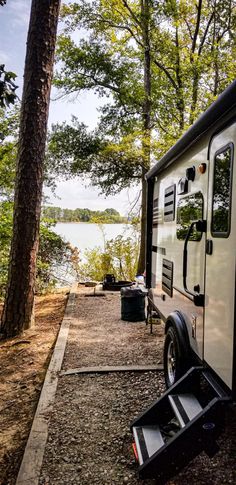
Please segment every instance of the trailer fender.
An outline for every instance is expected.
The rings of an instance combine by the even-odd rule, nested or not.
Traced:
[[[179,342],[183,350],[185,348],[185,352],[189,354],[190,357],[190,345],[188,333],[187,326],[185,319],[183,315],[180,311],[176,310],[169,315],[165,323],[165,334],[166,334],[170,326],[174,327],[178,336]]]
[[[163,358],[164,362],[164,370],[165,380],[167,388],[174,384],[192,365],[191,352],[187,328],[184,316],[178,311],[174,311],[167,318],[165,326],[165,333],[166,335],[164,345],[164,354]]]

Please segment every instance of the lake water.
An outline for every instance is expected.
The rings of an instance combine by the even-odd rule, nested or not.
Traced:
[[[99,247],[104,248],[104,241],[107,240],[113,239],[119,235],[123,235],[126,237],[132,236],[133,231],[132,227],[128,224],[103,224],[101,229],[101,225],[90,223],[57,223],[54,229],[56,233],[64,237],[72,246],[76,246],[80,252],[80,257],[84,257],[83,256],[85,249],[92,249],[99,246]]]

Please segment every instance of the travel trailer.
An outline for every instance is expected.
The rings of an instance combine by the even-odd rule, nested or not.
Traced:
[[[134,438],[134,450],[138,460],[140,477],[156,477],[159,484],[164,483],[173,476],[195,456],[204,449],[211,457],[217,450],[217,438],[222,430],[224,413],[227,404],[236,397],[236,308],[235,304],[236,288],[236,180],[235,157],[236,133],[236,81],[234,81],[181,138],[152,168],[147,175],[148,192],[146,284],[148,291],[148,318],[154,314],[161,319],[165,326],[164,361],[164,370],[167,392],[131,424]]]

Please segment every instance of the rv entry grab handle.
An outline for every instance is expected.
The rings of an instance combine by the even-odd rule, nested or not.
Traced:
[[[194,228],[194,226],[196,226],[196,230],[201,233],[206,232],[206,220],[195,220],[197,221],[193,221],[189,227],[188,232],[186,236],[184,244],[183,257],[183,285],[185,292],[192,296],[194,302],[196,306],[204,306],[204,295],[202,294],[197,293],[197,294],[189,290],[187,286],[187,272],[188,254],[187,247]]]

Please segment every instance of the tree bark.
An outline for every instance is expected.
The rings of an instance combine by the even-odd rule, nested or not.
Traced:
[[[192,46],[190,54],[190,60],[192,67],[193,78],[192,85],[192,98],[190,110],[190,117],[189,121],[192,125],[195,119],[195,112],[197,104],[198,98],[199,76],[198,67],[199,66],[195,63],[199,61],[194,60],[194,57],[197,43],[197,39],[199,35],[201,19],[202,5],[202,0],[199,0],[198,4],[197,5],[197,15],[195,29],[193,38],[192,42]],[[198,57],[200,56],[201,52],[202,51],[198,49]]]
[[[184,107],[183,89],[182,76],[181,72],[180,55],[179,37],[178,20],[176,22],[175,36],[176,50],[176,80],[177,84],[176,97],[176,103],[179,114],[179,127],[180,133],[181,133],[184,127],[184,113],[185,105]]]
[[[33,319],[36,266],[36,260],[38,248],[39,230],[43,176],[43,165],[44,159],[50,94],[58,19],[60,4],[60,0],[32,0],[31,12],[27,42],[21,115],[14,206],[13,231],[7,289],[1,325],[1,332],[8,337],[17,335],[31,326]]]
[[[147,202],[147,192],[145,175],[150,167],[150,150],[151,128],[151,59],[150,36],[150,4],[149,0],[141,0],[142,35],[143,36],[144,54],[144,92],[143,115],[143,132],[142,149],[143,153],[142,186],[141,219],[141,234],[140,249],[137,272],[138,274],[142,274],[144,272],[146,263],[146,224]]]

